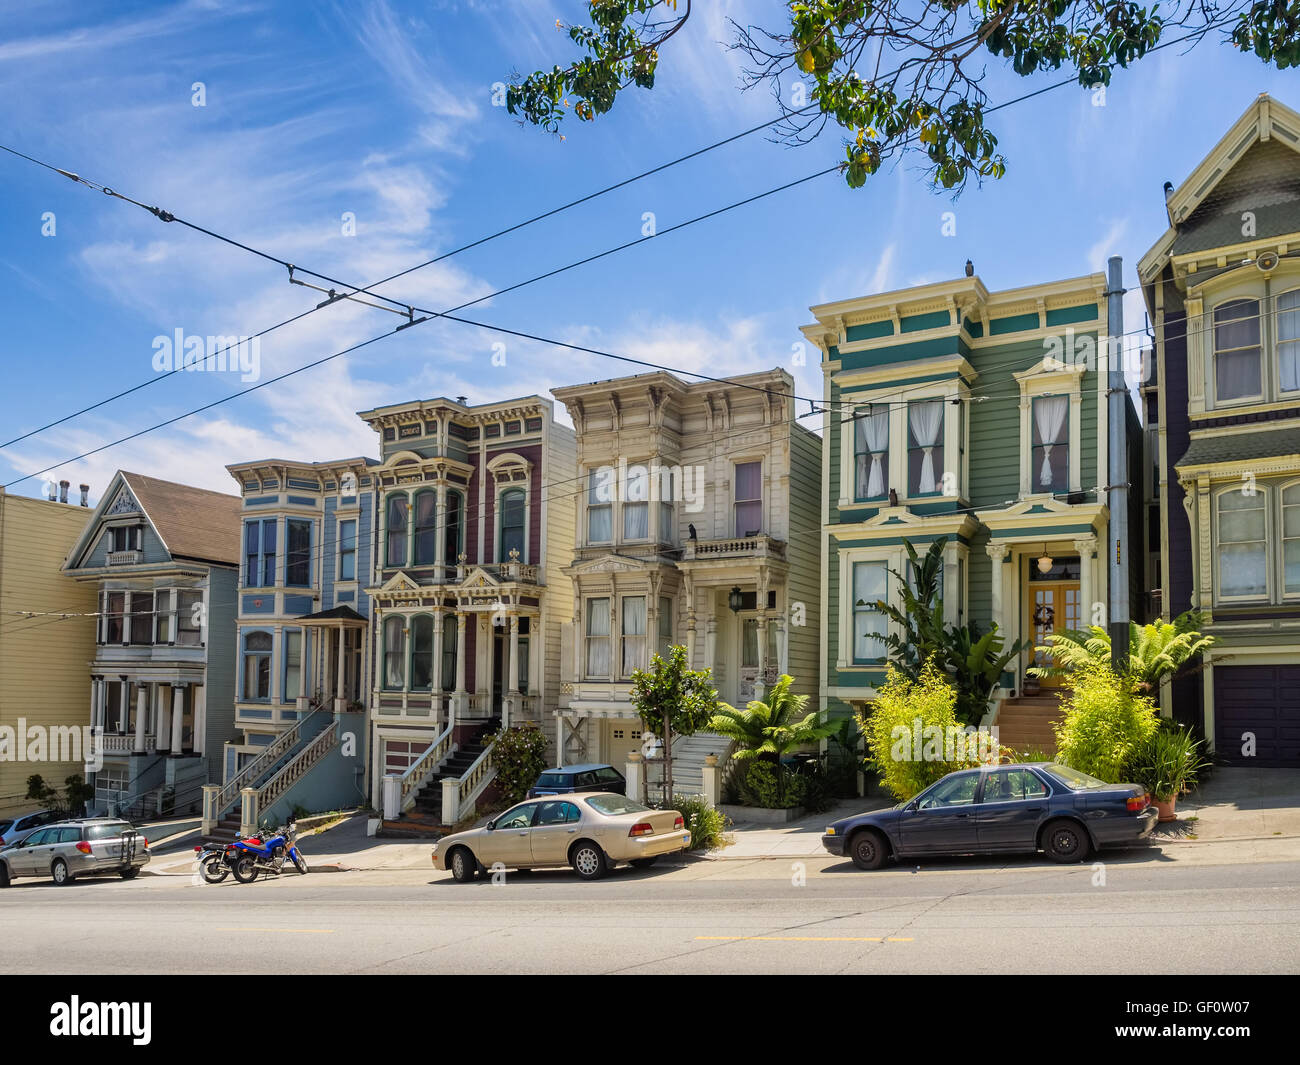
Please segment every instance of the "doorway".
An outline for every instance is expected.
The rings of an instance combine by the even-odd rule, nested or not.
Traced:
[[[1053,657],[1037,648],[1049,646],[1048,636],[1081,629],[1084,624],[1084,617],[1078,558],[1057,559],[1045,572],[1037,559],[1030,559],[1026,601],[1028,614],[1026,629],[1032,642],[1031,665],[1041,667],[1053,664]],[[1062,678],[1044,677],[1039,680],[1043,687],[1056,688],[1061,686]]]

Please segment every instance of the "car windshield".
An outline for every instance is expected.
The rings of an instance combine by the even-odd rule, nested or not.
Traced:
[[[538,779],[535,786],[540,787],[550,787],[565,786],[567,783],[567,778],[564,774],[558,773],[543,773]]]
[[[1060,764],[1052,764],[1044,768],[1047,772],[1072,790],[1088,790],[1106,786],[1105,782],[1095,777]]]
[[[649,810],[650,808],[634,800],[615,794],[598,795],[586,799],[588,805],[599,813],[609,816],[615,816],[631,813],[637,813]]]
[[[109,824],[91,825],[86,827],[86,839],[91,841],[117,837],[131,828],[129,823],[122,822]]]

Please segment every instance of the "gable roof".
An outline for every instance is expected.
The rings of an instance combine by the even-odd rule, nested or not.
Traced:
[[[153,525],[172,557],[224,563],[233,565],[239,562],[242,502],[239,497],[121,470],[121,476]]]

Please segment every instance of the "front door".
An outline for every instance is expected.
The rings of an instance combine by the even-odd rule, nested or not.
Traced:
[[[1030,581],[1028,599],[1028,628],[1034,647],[1032,665],[1043,667],[1052,664],[1052,657],[1036,648],[1049,646],[1048,637],[1053,634],[1080,629],[1084,624],[1079,581]],[[1039,682],[1047,688],[1061,685],[1061,678],[1047,677]]]

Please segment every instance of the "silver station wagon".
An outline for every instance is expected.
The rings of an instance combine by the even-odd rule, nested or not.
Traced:
[[[115,874],[130,880],[149,862],[148,840],[137,832],[129,822],[111,818],[88,818],[60,822],[37,829],[19,842],[0,850],[0,887],[7,887],[12,879],[19,877],[49,877],[58,885],[67,884],[82,876]]]

